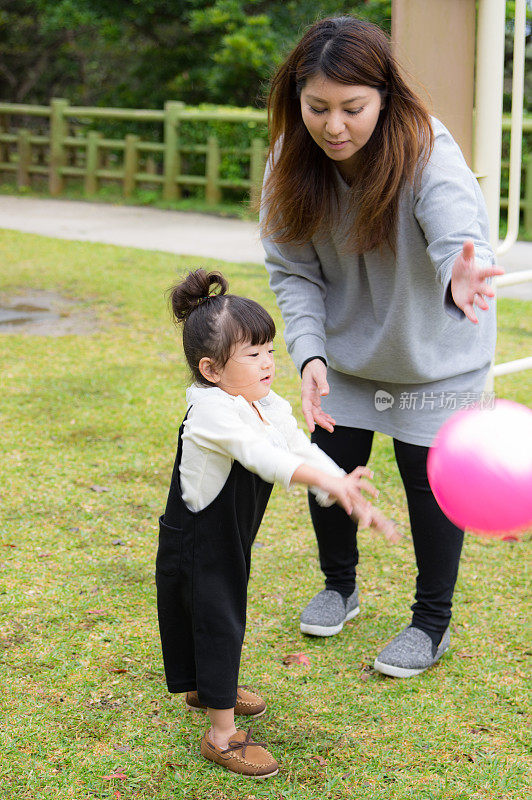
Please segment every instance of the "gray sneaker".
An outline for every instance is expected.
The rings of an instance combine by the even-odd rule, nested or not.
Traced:
[[[442,655],[446,652],[450,644],[450,638],[449,627],[445,632],[438,646],[433,645],[432,641],[428,634],[416,627],[408,626],[395,637],[379,654],[374,662],[374,669],[386,675],[402,678],[406,678],[419,674],[437,662]]]
[[[309,603],[303,611],[300,617],[300,629],[302,633],[325,637],[335,635],[341,631],[345,622],[355,617],[359,613],[358,594],[358,589],[356,588],[346,601],[338,591],[325,589],[318,593]]]

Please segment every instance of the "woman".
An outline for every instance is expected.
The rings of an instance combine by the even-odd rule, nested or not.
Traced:
[[[376,657],[375,669],[397,677],[410,677],[433,665],[448,648],[452,598],[464,534],[443,515],[432,494],[426,475],[427,453],[437,431],[454,409],[480,399],[495,346],[496,330],[495,308],[485,301],[495,295],[486,280],[503,271],[494,266],[484,202],[476,181],[451,135],[406,85],[391,54],[389,40],[378,27],[350,16],[319,20],[306,33],[274,75],[268,103],[271,147],[262,195],[261,233],[271,284],[284,317],[287,348],[302,376],[302,407],[313,441],[348,472],[369,460],[374,430],[392,436],[397,462],[406,492],[418,571],[412,622]],[[301,631],[318,636],[334,635],[358,612],[356,525],[336,508],[322,508],[308,498],[326,583],[301,614]],[[478,320],[475,306],[486,312]]]

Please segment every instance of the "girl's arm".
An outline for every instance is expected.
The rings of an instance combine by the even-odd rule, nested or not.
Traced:
[[[357,467],[350,475],[334,476],[305,463],[295,470],[291,479],[291,483],[298,483],[308,486],[314,486],[318,487],[328,494],[333,496],[349,515],[356,513],[357,518],[364,524],[369,524],[369,512],[370,502],[363,497],[361,490],[364,489],[374,497],[378,497],[378,491],[366,480],[362,476],[372,477],[373,473],[366,467]]]
[[[388,519],[363,496],[362,489],[374,497],[378,497],[379,492],[372,484],[365,480],[364,476],[372,478],[374,473],[367,467],[358,467],[351,473],[341,476],[331,475],[307,464],[301,464],[292,475],[291,483],[300,483],[307,486],[318,487],[336,499],[346,512],[350,516],[363,527],[371,527],[383,534],[391,543],[397,543],[401,537],[394,523]]]
[[[199,402],[193,406],[193,412],[185,423],[184,438],[193,441],[196,446],[208,453],[218,453],[239,462],[243,466],[270,483],[278,483],[288,490],[294,470],[304,462],[304,457],[275,446],[263,435],[259,434],[256,428],[246,422],[246,417],[256,413],[247,407],[246,401],[241,398],[234,399],[218,397],[216,402]]]
[[[337,501],[348,511],[343,501],[346,486],[352,485],[340,479],[348,478],[353,482],[355,490],[355,506],[351,513],[353,519],[381,532],[392,542],[398,541],[400,537],[394,523],[387,519],[384,514],[370,504],[360,493],[360,489],[367,489],[373,497],[378,497],[378,491],[366,481],[361,481],[363,476],[372,478],[373,474],[369,469],[358,467],[348,477],[341,467],[314,443],[310,441],[308,437],[298,425],[288,401],[271,391],[266,406],[269,410],[270,415],[284,435],[291,453],[302,458],[305,462],[292,475],[291,484],[300,482],[308,486],[315,496],[319,505],[328,506]],[[362,498],[362,510],[357,506]]]

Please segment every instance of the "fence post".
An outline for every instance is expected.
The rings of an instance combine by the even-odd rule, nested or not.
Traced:
[[[251,143],[250,162],[250,204],[253,205],[260,199],[265,166],[265,144],[263,140],[259,138],[253,138]]]
[[[525,231],[528,236],[532,236],[532,154],[528,153],[524,159],[525,175],[525,187],[524,200],[524,219],[523,219]]]
[[[64,138],[66,134],[66,127],[65,112],[68,105],[68,100],[55,98],[51,100],[50,129],[50,151],[49,174],[49,191],[52,196],[56,196],[60,194],[63,188],[63,178],[61,174],[61,168],[64,164]]]
[[[31,160],[31,155],[30,132],[21,128],[18,133],[18,158],[17,181],[17,185],[18,189],[30,188],[30,179],[29,168]]]
[[[165,106],[164,137],[164,172],[163,199],[168,200],[180,199],[181,195],[181,189],[180,185],[176,183],[176,178],[180,176],[181,168],[179,126],[179,119],[180,111],[184,108],[185,104],[180,101],[166,101]]]
[[[220,166],[220,151],[218,139],[214,136],[209,136],[207,142],[206,169],[206,195],[205,193],[206,202],[210,205],[214,205],[220,202],[221,198],[221,192],[218,185]]]
[[[137,144],[139,140],[139,136],[132,134],[128,134],[125,138],[124,169],[123,188],[124,198],[130,197],[135,188],[135,180],[138,169],[138,153]]]
[[[74,146],[70,150],[70,163],[72,166],[79,167],[79,152],[80,148],[85,147],[86,139],[82,132],[76,131],[74,135],[79,141],[79,145]]]
[[[87,135],[85,181],[84,190],[86,195],[94,195],[97,191],[98,186],[97,177],[97,172],[99,164],[99,154],[98,150],[101,134],[96,131],[90,131]]]
[[[0,145],[0,162],[9,162],[9,147],[8,143],[1,142]],[[9,133],[9,115],[3,114],[3,112],[0,116],[0,132],[5,133]]]

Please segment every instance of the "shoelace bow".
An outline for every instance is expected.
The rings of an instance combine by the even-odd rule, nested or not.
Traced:
[[[229,740],[229,747],[226,749],[221,751],[223,754],[241,749],[242,751],[242,757],[245,758],[246,752],[247,747],[252,746],[257,746],[266,747],[266,742],[256,742],[252,740],[252,732],[251,728],[249,728],[245,738],[242,742],[234,741]]]

